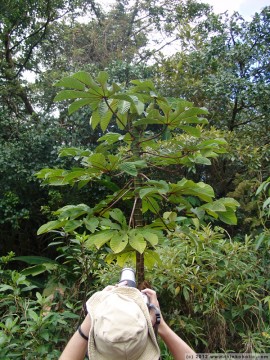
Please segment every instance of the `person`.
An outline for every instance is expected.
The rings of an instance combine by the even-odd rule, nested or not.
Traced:
[[[160,359],[160,352],[154,329],[156,322],[160,315],[160,322],[158,326],[158,333],[167,346],[170,352],[175,360],[185,360],[188,353],[189,359],[196,358],[196,354],[167,324],[160,313],[159,308],[159,304],[155,290],[150,289],[145,289],[140,292],[138,289],[125,286],[113,286],[109,285],[104,289],[92,295],[86,304],[88,313],[79,327],[67,344],[59,359],[60,360],[84,360],[87,351],[89,360],[156,360]],[[150,305],[149,309],[141,293],[147,295]]]

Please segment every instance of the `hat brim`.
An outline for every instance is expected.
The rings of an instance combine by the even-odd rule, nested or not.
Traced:
[[[96,348],[94,338],[94,320],[97,307],[101,304],[101,302],[111,295],[112,293],[121,295],[131,299],[139,306],[143,313],[147,322],[148,328],[148,339],[143,353],[139,356],[137,360],[158,360],[160,356],[160,352],[159,348],[153,328],[148,308],[144,301],[142,295],[138,289],[130,287],[117,287],[111,290],[107,291],[101,291],[96,293],[88,300],[87,305],[87,309],[91,319],[91,327],[89,333],[88,350],[88,354],[89,360],[111,360],[99,353]]]

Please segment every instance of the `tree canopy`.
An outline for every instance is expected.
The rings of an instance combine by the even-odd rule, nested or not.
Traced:
[[[0,307],[2,314],[0,340],[5,356],[29,359],[49,354],[55,360],[71,331],[70,322],[75,326],[80,317],[79,304],[96,290],[118,280],[120,266],[136,262],[140,283],[145,277],[158,290],[163,313],[169,320],[172,327],[201,352],[222,352],[228,349],[238,352],[269,352],[269,209],[270,203],[269,170],[269,79],[270,7],[266,6],[248,21],[239,14],[216,14],[209,5],[193,0],[117,0],[110,6],[104,6],[96,0],[16,1],[7,0],[0,5],[0,229],[1,248],[0,271],[2,282],[0,286]],[[162,348],[163,358],[170,359],[166,348]]]

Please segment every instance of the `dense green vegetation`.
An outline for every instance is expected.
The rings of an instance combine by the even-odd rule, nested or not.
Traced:
[[[182,2],[170,0],[163,4],[156,0],[118,1],[106,11],[95,1],[68,1],[7,1],[0,5],[0,237],[1,244],[0,284],[0,357],[4,359],[57,359],[63,347],[83,316],[82,304],[92,293],[108,284],[117,282],[121,267],[127,265],[137,266],[138,282],[142,286],[149,282],[158,292],[163,314],[174,330],[199,352],[246,352],[269,353],[270,333],[269,253],[270,239],[269,103],[270,7],[265,7],[248,22],[237,13],[231,16],[214,14],[209,5],[190,1]],[[166,348],[161,344],[163,359],[171,359]]]

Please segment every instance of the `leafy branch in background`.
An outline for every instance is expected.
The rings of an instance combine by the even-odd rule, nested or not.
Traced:
[[[68,205],[55,212],[57,219],[41,226],[38,235],[60,228],[66,234],[85,233],[86,237],[84,245],[88,248],[100,248],[106,245],[108,252],[107,261],[117,260],[118,265],[136,263],[138,283],[143,282],[145,265],[151,267],[159,260],[156,249],[163,241],[167,231],[174,232],[177,225],[197,224],[206,220],[212,221],[218,219],[230,225],[236,224],[235,212],[239,202],[231,198],[216,199],[212,187],[203,181],[195,182],[182,175],[181,170],[195,171],[197,165],[210,165],[213,158],[226,151],[226,141],[221,138],[205,138],[204,125],[208,123],[204,116],[209,112],[204,108],[194,107],[191,103],[181,99],[161,97],[150,80],[143,81],[133,80],[129,89],[114,83],[109,84],[108,74],[102,70],[94,80],[89,73],[81,71],[59,81],[56,86],[68,88],[59,92],[54,101],[73,100],[69,107],[69,115],[85,106],[90,106],[91,112],[90,126],[95,130],[99,125],[104,135],[98,139],[99,144],[94,151],[76,148],[65,148],[60,151],[59,156],[68,156],[73,158],[79,163],[78,167],[70,169],[44,168],[37,173],[37,177],[42,180],[44,185],[62,186],[67,185],[82,187],[94,181],[107,181],[117,189],[91,208],[86,204]],[[164,180],[163,175],[164,171],[176,171],[179,181],[173,182]]]

